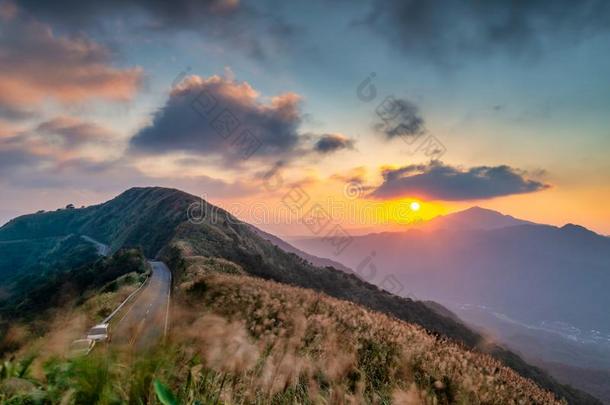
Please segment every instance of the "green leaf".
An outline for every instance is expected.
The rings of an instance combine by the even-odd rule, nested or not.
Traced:
[[[155,379],[153,384],[157,397],[162,404],[167,405],[179,405],[179,403],[169,388],[160,382],[159,380]]]
[[[20,362],[20,366],[17,377],[22,378],[26,378],[29,371],[29,369],[33,362],[35,358],[35,356],[34,355],[30,355],[22,361]]]

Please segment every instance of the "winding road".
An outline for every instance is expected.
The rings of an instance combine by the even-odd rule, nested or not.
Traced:
[[[167,334],[169,322],[169,311],[171,287],[171,273],[169,269],[162,261],[148,261],[152,269],[152,273],[142,291],[136,294],[133,302],[129,302],[131,297],[125,301],[126,310],[120,312],[118,321],[111,320],[111,329],[112,345],[128,345],[139,351],[151,347]],[[94,244],[100,255],[107,256],[111,253],[110,247],[86,236],[81,237]]]
[[[152,273],[147,285],[118,321],[111,332],[114,344],[133,346],[137,350],[142,350],[151,346],[166,335],[169,321],[169,308],[171,284],[171,272],[164,263],[157,261],[150,261]]]
[[[111,250],[109,246],[101,243],[90,237],[83,235],[82,234],[81,238],[93,244],[96,248],[99,255],[105,256],[109,256],[111,252]]]

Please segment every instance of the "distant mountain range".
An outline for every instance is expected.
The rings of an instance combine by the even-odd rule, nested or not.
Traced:
[[[375,283],[390,273],[404,284],[408,295],[440,302],[464,319],[524,353],[528,358],[580,367],[610,368],[610,239],[578,225],[570,224],[560,227],[531,223],[490,210],[475,207],[464,211],[436,218],[418,227],[398,233],[383,233],[357,236],[344,252],[337,257],[324,239],[312,238],[293,240],[294,245],[310,254],[333,259],[356,271],[362,267],[363,254],[374,255],[375,278],[368,280]]]
[[[350,269],[362,264],[371,250],[378,251],[372,259],[378,269],[394,273],[402,283],[423,297],[460,298],[469,293],[473,301],[489,300],[498,305],[510,303],[511,295],[501,289],[519,291],[524,297],[540,288],[539,281],[557,284],[556,289],[563,286],[564,278],[552,281],[536,276],[527,283],[523,278],[531,278],[526,269],[528,255],[521,253],[521,263],[506,255],[500,258],[520,266],[508,278],[506,265],[495,266],[499,247],[512,247],[511,254],[528,247],[514,242],[513,231],[525,232],[534,226],[535,235],[528,237],[527,243],[544,242],[541,246],[528,246],[534,251],[548,248],[546,240],[539,235],[552,237],[552,247],[559,242],[565,251],[573,235],[600,243],[595,235],[583,234],[581,230],[569,228],[561,230],[522,223],[512,217],[496,217],[481,209],[469,212],[469,218],[484,218],[485,229],[459,229],[460,218],[448,216],[444,219],[454,228],[435,231],[414,230],[404,234],[380,234],[356,238],[345,253],[334,259],[319,240],[299,241],[298,249],[278,238],[241,221],[225,211],[178,190],[152,187],[130,189],[106,203],[80,209],[68,209],[18,217],[0,228],[0,245],[10,250],[11,241],[66,237],[70,235],[87,235],[111,246],[112,251],[122,247],[140,247],[148,257],[158,257],[167,262],[178,280],[185,265],[185,256],[220,258],[236,264],[250,275],[291,285],[307,288],[375,310],[423,327],[432,334],[450,338],[469,348],[491,354],[522,375],[576,404],[598,402],[587,394],[560,384],[540,369],[527,364],[517,355],[496,344],[490,344],[486,338],[463,324],[452,312],[433,302],[422,302],[396,296],[380,289],[351,273]],[[534,310],[532,317],[554,309],[534,302],[516,302],[514,312],[519,313]],[[187,212],[195,204],[200,204],[205,215],[196,223],[188,222]],[[480,262],[464,275],[462,267],[469,259]],[[542,289],[544,301],[559,304],[549,292]],[[562,269],[557,274],[571,276],[571,268]],[[476,280],[470,276],[486,272],[487,276]],[[539,251],[539,262],[548,255]],[[580,248],[590,249],[590,241]],[[503,228],[499,224],[515,224]]]
[[[448,229],[473,230],[489,230],[502,228],[519,225],[529,224],[533,224],[533,222],[522,220],[509,215],[504,215],[498,212],[476,206],[459,212],[443,216],[443,215],[436,217],[422,224],[421,229],[431,230]]]

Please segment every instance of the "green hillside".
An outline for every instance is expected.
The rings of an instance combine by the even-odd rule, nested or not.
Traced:
[[[599,403],[590,396],[558,383],[541,370],[527,364],[516,355],[497,346],[487,344],[482,337],[454,319],[441,315],[428,304],[392,295],[347,273],[331,268],[318,268],[292,253],[287,253],[265,239],[250,225],[241,222],[224,211],[209,205],[204,206],[206,215],[202,224],[194,224],[187,222],[187,210],[190,205],[201,201],[196,197],[174,189],[154,188],[134,188],[103,204],[86,208],[36,214],[16,218],[0,229],[0,241],[85,234],[109,244],[113,247],[140,247],[148,257],[157,256],[166,261],[174,273],[174,279],[178,284],[191,272],[192,261],[211,260],[232,263],[228,268],[237,269],[245,275],[320,292],[334,298],[354,303],[402,321],[422,327],[431,338],[441,340],[448,338],[459,346],[489,353],[525,377],[530,378],[542,387],[575,404]],[[244,278],[244,283],[252,279]]]

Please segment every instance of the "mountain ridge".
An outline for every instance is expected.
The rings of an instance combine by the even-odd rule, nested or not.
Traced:
[[[441,215],[433,218],[417,227],[422,229],[433,230],[442,228],[457,229],[482,229],[487,230],[525,224],[534,224],[532,222],[516,218],[510,215],[503,214],[497,211],[478,206],[474,206],[464,210],[445,215]]]
[[[440,227],[433,229],[410,228],[402,232],[355,236],[351,246],[337,259],[348,267],[357,265],[354,255],[364,249],[376,251],[376,267],[384,274],[394,274],[403,284],[411,286],[410,293],[442,304],[470,323],[477,320],[477,326],[493,332],[511,347],[532,359],[541,355],[534,344],[519,339],[511,339],[510,328],[501,325],[496,318],[505,316],[522,324],[538,326],[544,325],[536,335],[537,344],[545,347],[543,359],[546,363],[559,362],[574,367],[582,367],[595,351],[607,354],[610,349],[610,318],[604,309],[610,305],[606,288],[610,283],[610,239],[580,225],[568,224],[561,226],[530,223],[487,229],[474,229],[470,226],[462,227]],[[332,252],[317,238],[290,240],[298,248],[321,257],[332,257]],[[543,331],[550,325],[568,330],[558,330],[566,341],[549,340]],[[483,317],[473,310],[461,311],[463,306],[485,309],[489,313]],[[596,360],[597,367],[610,367],[607,355]],[[574,375],[574,384],[581,384],[583,380]]]
[[[352,274],[329,267],[323,268],[315,267],[299,256],[285,251],[265,239],[249,225],[240,221],[225,211],[195,197],[175,189],[149,188],[131,188],[108,202],[85,208],[29,215],[16,218],[0,229],[0,240],[41,234],[54,235],[74,233],[87,234],[114,247],[140,246],[148,256],[162,257],[178,272],[184,252],[197,256],[218,257],[237,263],[250,274],[261,278],[319,291],[333,297],[353,302],[367,308],[387,314],[404,321],[421,325],[433,334],[448,337],[472,349],[482,350],[486,342],[482,337],[457,321],[438,314],[425,303],[395,296],[361,280]],[[540,370],[525,363],[518,356],[500,347],[492,345],[487,347],[487,351],[524,376],[532,379],[545,388],[553,390],[557,395],[564,396],[574,403],[597,403],[594,399],[571,388],[560,385]],[[202,223],[194,224],[187,221],[187,210],[194,203],[202,204],[202,209],[214,215],[205,217]]]

